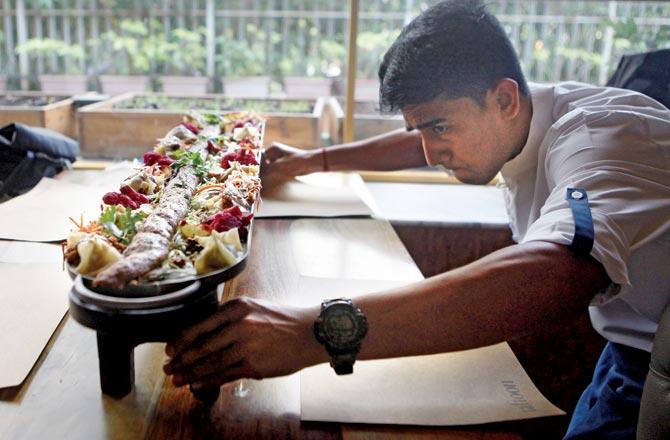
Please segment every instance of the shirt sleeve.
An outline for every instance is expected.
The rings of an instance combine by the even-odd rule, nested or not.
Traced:
[[[569,245],[572,241],[575,229],[573,217],[566,198],[566,189],[570,187],[586,189],[593,221],[595,236],[591,255],[603,265],[613,283],[624,285],[630,284],[627,266],[628,259],[633,251],[670,228],[670,124],[667,113],[654,109],[640,110],[620,109],[596,110],[580,109],[567,114],[553,126],[543,144],[546,184],[549,189],[549,195],[541,209],[540,216],[529,228],[521,242],[542,240]]]

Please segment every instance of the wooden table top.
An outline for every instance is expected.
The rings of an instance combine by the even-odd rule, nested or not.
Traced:
[[[176,388],[166,379],[161,367],[166,358],[163,343],[143,344],[135,349],[136,386],[128,396],[117,400],[100,393],[95,332],[80,325],[66,315],[25,382],[19,387],[0,390],[0,439],[35,438],[101,439],[260,438],[370,439],[387,438],[414,439],[520,439],[519,435],[499,426],[479,426],[455,429],[300,422],[299,375],[260,381],[244,380],[223,386],[219,398],[213,406],[207,407],[194,399],[187,388]],[[420,273],[388,222],[374,219],[330,219],[266,220],[257,219],[254,224],[254,234],[248,265],[243,273],[224,286],[223,298],[245,295],[294,304],[316,304],[322,299],[298,297],[299,274],[328,277],[385,279],[390,271],[409,280],[422,278]]]

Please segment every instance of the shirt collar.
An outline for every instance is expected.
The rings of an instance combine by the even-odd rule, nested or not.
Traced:
[[[553,86],[549,85],[533,84],[529,84],[532,104],[532,114],[527,141],[519,154],[514,158],[506,163],[501,170],[504,179],[507,180],[512,177],[521,173],[530,167],[537,167],[537,152],[547,132],[553,123]]]

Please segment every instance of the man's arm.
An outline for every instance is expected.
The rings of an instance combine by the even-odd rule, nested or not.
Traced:
[[[359,297],[354,301],[368,317],[369,331],[362,345],[359,358],[367,359],[429,354],[462,350],[498,343],[558,322],[566,322],[577,313],[584,310],[594,293],[608,284],[609,280],[602,266],[592,258],[576,256],[566,246],[540,241],[506,247],[468,265],[414,284],[376,294]],[[315,341],[312,329],[320,308],[298,309],[241,297],[224,303],[216,315],[186,331],[180,339],[168,345],[167,352],[173,358],[165,371],[175,375],[175,383],[219,384],[245,377],[260,378],[289,374],[311,365],[329,361],[325,349]]]
[[[610,282],[601,265],[590,257],[576,256],[567,246],[537,241],[507,247],[460,268],[435,276],[408,288],[395,289],[382,296],[368,296],[359,298],[356,303],[367,315],[371,325],[360,354],[365,359],[456,351],[489,345],[536,331],[547,325],[568,321],[574,315],[585,310],[594,294]]]
[[[355,142],[327,147],[327,162],[329,170],[338,171],[369,170],[386,171],[420,167],[426,165],[420,138],[418,131],[407,132],[404,128]],[[263,177],[277,178],[282,177],[292,177],[313,172],[323,171],[324,165],[323,153],[320,149],[314,150],[302,150],[281,144],[274,143],[265,151],[263,170]]]

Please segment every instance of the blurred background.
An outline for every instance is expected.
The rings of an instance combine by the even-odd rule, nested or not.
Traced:
[[[255,110],[268,116],[265,145],[276,140],[303,148],[313,148],[386,132],[404,125],[401,115],[383,115],[379,113],[377,71],[381,58],[406,23],[438,0],[367,0],[358,2],[355,81],[351,121],[347,126],[346,87],[351,3],[320,0],[152,0],[139,2],[127,0],[0,0],[0,126],[15,121],[51,128],[79,140],[83,155],[112,158],[133,157],[145,149],[190,110]],[[500,0],[487,3],[500,19],[517,50],[529,80],[539,82],[574,80],[603,86],[611,76],[623,55],[670,48],[670,1],[540,1]]]
[[[322,0],[153,0],[140,2],[125,0],[1,0],[0,5],[0,90],[24,89],[65,92],[92,90],[114,94],[124,91],[161,91],[179,93],[223,92],[232,96],[259,96],[312,97],[326,95],[342,95],[347,54],[348,3]],[[576,80],[603,85],[623,54],[670,47],[670,4],[665,2],[615,1],[521,1],[490,1],[490,8],[499,17],[518,51],[530,81]],[[373,101],[377,95],[376,73],[380,58],[405,24],[436,1],[396,0],[368,0],[360,3],[356,97]]]

